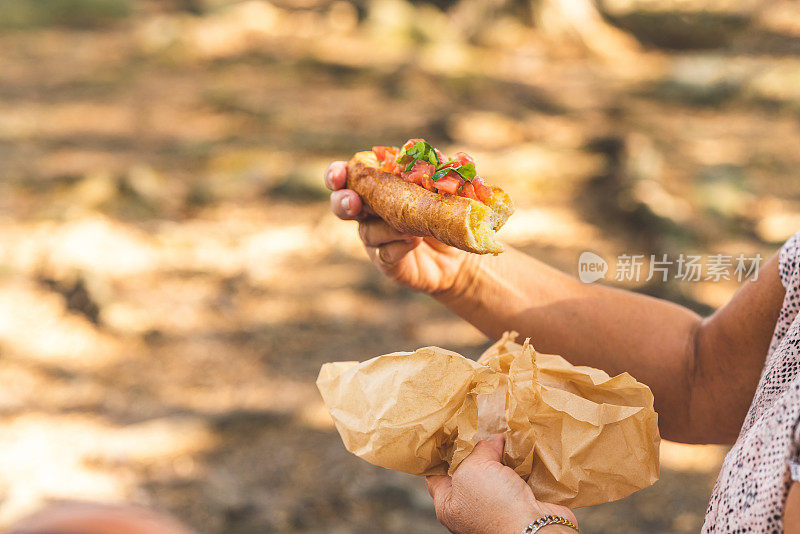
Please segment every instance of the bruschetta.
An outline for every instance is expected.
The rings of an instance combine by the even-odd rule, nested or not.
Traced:
[[[432,237],[446,244],[477,254],[498,254],[504,250],[502,245],[494,236],[514,211],[512,199],[500,187],[488,185],[476,172],[474,160],[461,151],[452,158],[445,158],[442,153],[422,139],[411,139],[401,147],[375,146],[372,151],[357,152],[347,164],[347,187],[359,194],[369,210],[400,232],[421,237]]]

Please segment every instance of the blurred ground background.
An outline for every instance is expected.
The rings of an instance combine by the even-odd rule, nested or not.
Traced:
[[[510,191],[519,209],[502,233],[506,241],[574,274],[579,253],[588,248],[610,259],[622,253],[772,253],[800,224],[800,9],[794,1],[661,0],[432,2],[291,0],[233,2],[221,0],[1,0],[0,13],[0,526],[54,498],[125,500],[168,510],[203,532],[234,534],[274,532],[441,532],[421,480],[368,465],[345,452],[313,386],[319,366],[325,361],[360,359],[435,343],[476,357],[488,341],[430,299],[393,287],[366,262],[352,225],[332,218],[320,177],[328,162],[374,144],[397,144],[415,135],[475,155],[482,175]],[[585,532],[697,532],[724,448],[664,445],[662,481],[626,500],[578,512]],[[707,313],[730,296],[738,284],[670,282],[635,286]]]

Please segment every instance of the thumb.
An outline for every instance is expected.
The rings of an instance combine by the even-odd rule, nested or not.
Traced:
[[[501,462],[505,442],[505,438],[503,434],[498,434],[491,437],[489,440],[481,441],[477,444],[469,456],[470,458],[494,462]]]
[[[452,480],[450,476],[434,475],[426,476],[426,485],[429,493],[434,500],[435,504],[437,504],[446,497],[449,492],[452,485]]]

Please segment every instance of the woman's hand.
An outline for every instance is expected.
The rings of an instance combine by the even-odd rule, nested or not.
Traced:
[[[575,516],[569,508],[537,501],[530,487],[510,468],[501,463],[504,439],[500,434],[487,441],[480,441],[471,453],[458,467],[452,477],[446,476],[426,476],[427,488],[434,500],[437,519],[454,534],[520,534],[531,521],[548,514],[563,517],[578,525]],[[542,534],[576,533],[573,529],[559,524],[541,528]]]
[[[463,251],[446,245],[432,238],[422,238],[402,234],[393,229],[383,220],[365,212],[361,199],[353,190],[344,189],[346,181],[346,162],[338,161],[330,165],[325,174],[325,183],[333,192],[331,196],[331,210],[341,219],[358,221],[360,237],[372,262],[386,275],[399,283],[412,289],[432,294],[452,289],[459,274],[465,266],[470,255]]]

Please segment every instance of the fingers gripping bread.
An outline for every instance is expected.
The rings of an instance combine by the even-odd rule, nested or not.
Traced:
[[[406,181],[394,174],[380,171],[376,155],[372,151],[357,152],[347,164],[347,187],[357,192],[370,209],[398,231],[417,236],[432,237],[449,245],[477,254],[498,254],[505,249],[495,238],[495,234],[513,211],[513,204],[510,198],[500,187],[492,186],[493,197],[486,203],[460,196],[440,194]]]

